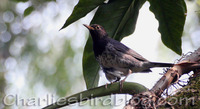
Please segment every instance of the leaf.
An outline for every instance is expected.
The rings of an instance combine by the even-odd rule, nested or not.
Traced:
[[[65,28],[66,27],[72,23],[78,20],[86,15],[91,11],[100,5],[104,3],[105,0],[79,0],[78,4],[77,4],[73,10],[72,14],[70,15],[61,29]]]
[[[133,33],[135,28],[136,23],[139,11],[139,10],[146,0],[110,0],[107,4],[101,5],[98,9],[94,17],[91,22],[91,24],[99,24],[103,26],[109,35],[111,37],[117,40],[121,40],[124,37]],[[98,86],[99,74],[98,76],[99,66],[97,62],[94,57],[92,45],[92,40],[90,36],[89,38],[84,49],[83,62],[83,73],[87,88],[92,88]]]
[[[187,10],[186,7],[184,0],[149,0],[150,4],[150,9],[154,14],[156,18],[159,22],[159,27],[158,29],[161,34],[161,37],[162,41],[167,47],[171,49],[175,52],[180,55],[182,53],[181,44],[181,39],[185,22]]]
[[[123,84],[123,88],[121,92],[120,89],[120,83],[116,83],[110,84],[107,85],[107,89],[104,88],[106,87],[105,85],[103,86],[91,89],[75,94],[68,97],[63,98],[56,102],[43,108],[44,109],[55,109],[70,105],[71,104],[72,104],[83,101],[93,99],[91,98],[101,97],[113,94],[132,94],[130,95],[141,93],[148,90],[147,88],[140,84],[136,83],[128,82],[124,82]]]
[[[34,11],[34,7],[33,6],[29,6],[31,7],[26,8],[24,12],[24,17],[28,16],[29,15]]]
[[[82,59],[83,67],[83,74],[86,84],[87,89],[93,88],[98,86],[99,76],[98,71],[99,73],[99,66],[94,56],[92,45],[92,40],[93,39],[89,38],[86,45],[84,49],[83,60]]]

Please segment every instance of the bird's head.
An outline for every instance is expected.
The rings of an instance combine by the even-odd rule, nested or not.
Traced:
[[[93,24],[89,26],[90,25],[82,24],[87,28],[88,28],[93,39],[99,39],[107,37],[108,35],[103,27],[97,24]]]

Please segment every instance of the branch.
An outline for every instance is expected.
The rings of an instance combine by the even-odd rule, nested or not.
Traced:
[[[43,108],[44,109],[54,109],[66,106],[72,104],[77,103],[79,102],[88,100],[93,98],[105,96],[113,94],[129,94],[133,95],[136,94],[143,92],[147,90],[144,86],[137,83],[129,82],[124,82],[123,85],[123,89],[120,90],[120,83],[119,82],[115,83],[106,85],[91,89],[78,93],[68,97],[63,98],[56,102],[50,105]]]
[[[161,95],[165,89],[167,89],[171,84],[176,83],[183,74],[186,74],[190,72],[190,71],[194,71],[194,75],[195,75],[197,70],[197,73],[200,68],[200,48],[198,48],[198,49],[189,55],[188,55],[182,59],[164,74],[161,79],[157,82],[151,90],[138,94],[134,95],[127,105],[126,104],[125,109],[133,109],[142,108],[146,108],[150,109],[155,108],[159,105],[159,102],[158,101],[161,96]],[[137,99],[134,98],[139,98],[139,100]]]

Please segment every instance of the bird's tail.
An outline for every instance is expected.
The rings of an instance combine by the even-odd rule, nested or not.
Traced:
[[[154,62],[150,62],[150,68],[155,67],[171,67],[175,65],[172,63],[166,63]]]
[[[157,67],[171,67],[175,65],[172,63],[165,63],[155,62],[151,62],[147,61],[149,62],[143,62],[142,69],[139,70],[142,70],[138,72],[151,72],[150,68]],[[133,71],[134,71],[134,70],[133,69]]]

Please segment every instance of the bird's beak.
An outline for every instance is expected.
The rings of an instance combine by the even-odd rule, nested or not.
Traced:
[[[84,24],[83,25],[90,30],[94,30],[94,28],[88,25]]]

